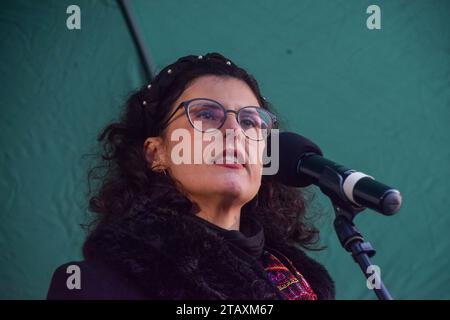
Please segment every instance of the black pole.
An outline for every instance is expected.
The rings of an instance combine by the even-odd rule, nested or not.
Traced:
[[[367,272],[369,267],[373,265],[370,259],[370,257],[374,256],[376,252],[369,242],[365,242],[362,236],[351,221],[347,217],[348,212],[343,212],[343,209],[336,206],[334,206],[336,214],[334,225],[336,232],[342,246],[349,252],[351,252],[355,262],[359,265],[366,278],[369,279],[372,275]],[[391,300],[393,299],[383,282],[380,275],[375,274],[376,280],[375,286],[373,289],[379,300]]]
[[[355,216],[367,208],[356,206],[349,202],[343,191],[343,178],[333,167],[327,166],[319,178],[321,187],[321,191],[329,197],[333,205],[336,215],[334,222],[334,227],[339,240],[344,249],[351,253],[354,260],[360,267],[367,279],[372,276],[376,276],[376,285],[373,289],[379,300],[392,300],[392,297],[382,281],[380,275],[374,274],[368,274],[368,267],[373,265],[369,258],[374,256],[376,252],[369,242],[365,242],[363,237],[353,223]]]
[[[122,12],[124,16],[129,30],[131,34],[140,58],[141,62],[143,65],[146,78],[149,83],[152,80],[155,74],[148,51],[144,43],[143,38],[140,33],[136,23],[136,18],[128,0],[117,0]]]

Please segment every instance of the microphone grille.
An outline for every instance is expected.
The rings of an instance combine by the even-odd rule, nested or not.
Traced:
[[[292,132],[283,132],[279,134],[279,168],[278,172],[275,176],[278,181],[286,185],[296,187],[306,187],[312,183],[308,177],[301,175],[297,172],[297,167],[300,160],[306,153],[313,153],[322,156],[323,154],[320,148],[314,143],[305,137]]]

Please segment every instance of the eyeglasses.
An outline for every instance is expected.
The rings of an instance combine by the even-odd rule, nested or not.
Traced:
[[[221,128],[226,120],[228,113],[234,113],[238,122],[246,137],[253,140],[259,141],[263,140],[270,134],[270,130],[276,126],[277,121],[275,115],[260,107],[252,106],[247,106],[240,109],[238,111],[225,109],[225,107],[215,100],[204,98],[194,98],[180,103],[163,124],[162,128],[166,127],[171,119],[180,108],[184,108],[185,114],[193,128],[202,132],[210,132]]]

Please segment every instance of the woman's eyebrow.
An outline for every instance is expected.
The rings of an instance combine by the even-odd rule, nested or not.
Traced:
[[[254,109],[246,108],[248,109],[242,108],[238,110],[244,109],[243,113],[244,112],[246,114],[258,114],[258,112]]]
[[[252,103],[248,104],[242,104],[224,103],[223,101],[219,100],[214,100],[218,102],[227,109],[230,109],[230,107],[235,107],[234,110],[236,110],[236,111],[246,107],[252,106],[253,107],[261,107],[259,103],[257,102],[253,104]]]

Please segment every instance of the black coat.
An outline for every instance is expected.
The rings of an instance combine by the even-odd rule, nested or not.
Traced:
[[[147,201],[135,206],[132,213],[122,220],[98,227],[88,238],[83,249],[85,260],[80,262],[70,262],[59,267],[54,273],[48,293],[48,299],[194,299],[225,299],[242,300],[282,299],[277,289],[270,282],[261,264],[247,261],[219,235],[206,227],[194,222],[189,217],[181,216],[168,209],[158,208]],[[334,284],[324,267],[309,257],[300,249],[290,246],[272,245],[270,246],[287,256],[307,280],[319,299],[334,299]],[[74,264],[80,266],[81,289],[68,289],[66,283],[71,274],[67,273],[67,267]]]

